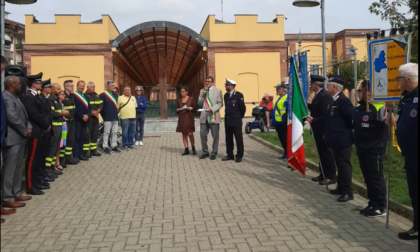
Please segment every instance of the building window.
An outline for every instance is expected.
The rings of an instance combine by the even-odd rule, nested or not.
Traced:
[[[319,75],[320,65],[310,65],[310,71],[311,75]]]

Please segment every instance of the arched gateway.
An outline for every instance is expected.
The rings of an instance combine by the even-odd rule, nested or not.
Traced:
[[[198,34],[189,28],[173,22],[163,21],[154,21],[144,23],[134,26],[122,33],[112,42],[112,46],[118,49],[119,53],[121,53],[137,71],[147,86],[159,86],[160,94],[160,111],[161,119],[167,119],[167,96],[168,84],[174,86],[184,83],[184,79],[194,62],[200,55],[204,47],[207,47],[207,41]]]

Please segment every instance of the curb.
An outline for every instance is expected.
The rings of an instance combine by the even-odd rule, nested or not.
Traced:
[[[410,207],[401,204],[394,201],[395,200],[390,200],[389,206],[390,210],[391,210],[399,215],[404,217],[412,221],[414,220],[414,210]],[[248,135],[250,138],[276,151],[282,154],[285,152],[282,148],[268,142],[254,135]],[[366,186],[359,182],[353,179],[353,188],[355,192],[367,199],[367,190]],[[308,168],[314,171],[319,172],[319,166],[309,159],[307,159],[306,163]]]

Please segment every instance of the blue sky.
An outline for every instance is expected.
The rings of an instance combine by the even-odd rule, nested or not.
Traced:
[[[101,18],[101,14],[109,14],[112,18],[121,32],[139,23],[156,20],[163,20],[175,22],[185,25],[196,31],[200,32],[208,14],[215,14],[217,19],[222,19],[221,12],[221,0],[152,0],[118,0],[114,1],[108,0],[39,0],[35,5],[16,5],[6,4],[6,10],[12,13],[8,18],[23,23],[25,14],[34,14],[40,22],[54,22],[54,14],[82,14],[82,22],[90,22]],[[300,28],[303,33],[321,33],[321,27],[320,8],[297,8],[292,5],[293,0],[224,0],[224,21],[233,23],[235,14],[258,14],[260,22],[271,22],[277,14],[285,14],[288,18],[285,24],[286,33],[298,33]],[[389,23],[370,13],[368,7],[375,0],[326,0],[326,32],[337,32],[345,29],[372,28],[390,29]]]

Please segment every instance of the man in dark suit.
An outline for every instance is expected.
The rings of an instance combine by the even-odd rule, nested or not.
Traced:
[[[87,129],[88,123],[87,125],[88,120],[91,115],[91,107],[88,101],[88,97],[84,94],[85,87],[86,85],[84,81],[79,81],[77,84],[77,89],[72,95],[74,99],[75,105],[75,116],[74,120],[75,126],[75,143],[73,151],[73,155],[76,162],[81,161],[87,161],[90,160],[83,155],[83,147]]]
[[[236,91],[236,87],[237,83],[232,80],[226,79],[226,84],[225,84],[227,92],[224,97],[225,106],[225,128],[227,151],[227,156],[222,160],[224,161],[235,160],[234,152],[234,136],[237,144],[237,149],[236,162],[238,163],[242,162],[242,159],[244,154],[243,131],[243,125],[242,120],[244,117],[246,112],[246,108],[243,94]]]
[[[4,142],[2,173],[2,204],[4,207],[15,208],[25,207],[25,203],[19,203],[21,202],[30,200],[33,197],[27,196],[23,196],[21,193],[21,173],[24,157],[26,143],[26,139],[32,134],[32,127],[28,120],[28,116],[24,106],[18,97],[21,91],[21,86],[19,78],[14,76],[10,76],[5,79],[5,87],[4,98],[6,109],[8,125],[8,134]]]
[[[344,77],[335,75],[329,77],[328,84],[328,93],[332,96],[333,100],[328,107],[325,118],[315,118],[311,116],[308,117],[308,121],[318,123],[323,121],[325,126],[325,141],[328,147],[332,148],[338,170],[338,185],[337,189],[331,191],[331,194],[340,195],[339,202],[347,202],[354,199],[352,187],[352,165],[350,161],[351,157],[353,143],[354,143],[352,127],[353,111],[353,107],[351,101],[343,94],[344,84]]]
[[[320,174],[318,177],[311,179],[315,182],[319,182],[321,186],[326,184],[331,185],[336,183],[336,171],[333,152],[331,148],[327,147],[324,139],[325,125],[324,125],[328,107],[332,102],[332,98],[329,94],[324,88],[325,78],[321,76],[315,75],[311,75],[311,91],[316,93],[315,94],[311,102],[308,106],[312,117],[317,118],[322,118],[325,120],[318,120],[317,122],[313,122],[311,125],[320,159]],[[324,182],[324,175],[326,180]]]
[[[37,94],[42,88],[42,73],[32,76],[27,76],[29,92],[22,97],[22,102],[24,105],[28,114],[29,120],[33,128],[32,134],[27,142],[28,146],[28,155],[25,168],[27,193],[31,195],[42,195],[45,193],[37,187],[43,182],[38,178],[42,176],[40,170],[45,166],[45,157],[43,153],[47,148],[48,144],[47,139],[43,135],[51,130],[51,124],[45,112],[45,106],[41,97]]]

